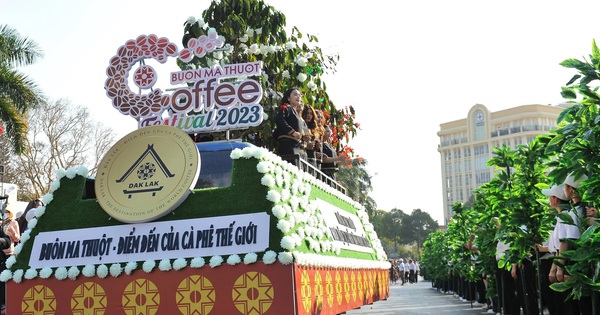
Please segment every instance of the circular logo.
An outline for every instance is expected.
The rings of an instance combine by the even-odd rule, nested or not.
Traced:
[[[135,85],[142,89],[148,89],[152,87],[156,83],[157,79],[156,72],[153,67],[146,65],[142,65],[135,71],[134,76],[134,81]]]
[[[127,223],[139,223],[151,221],[161,217],[170,212],[185,200],[198,177],[200,168],[200,160],[199,153],[194,142],[189,135],[176,127],[161,125],[140,128],[125,136],[114,145],[103,158],[99,166],[95,182],[95,190],[98,201],[104,211],[117,220]]]

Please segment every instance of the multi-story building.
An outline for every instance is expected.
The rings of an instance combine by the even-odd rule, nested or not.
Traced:
[[[558,115],[569,105],[563,104],[554,106],[548,105],[524,105],[491,113],[484,105],[478,104],[469,109],[467,118],[440,124],[440,130],[437,134],[441,140],[437,150],[440,152],[443,193],[444,219],[448,221],[452,214],[452,205],[457,202],[465,202],[471,197],[474,189],[490,181],[494,174],[494,168],[485,165],[492,156],[492,147],[499,147],[504,144],[514,149],[519,145],[529,143],[539,135],[547,133],[551,129],[556,129]]]

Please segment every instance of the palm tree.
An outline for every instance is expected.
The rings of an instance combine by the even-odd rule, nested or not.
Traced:
[[[27,110],[35,106],[42,101],[42,94],[38,89],[36,84],[26,76],[14,69],[17,67],[32,64],[39,58],[43,57],[43,53],[35,42],[26,38],[21,37],[17,31],[6,25],[0,25],[0,124],[0,134],[3,129],[7,138],[11,142],[13,153],[20,154],[24,150],[27,133],[27,125],[26,116]]]

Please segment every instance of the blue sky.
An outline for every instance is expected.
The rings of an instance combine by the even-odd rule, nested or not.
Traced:
[[[329,94],[337,106],[354,105],[362,131],[350,143],[369,163],[374,189],[371,195],[382,210],[401,209],[408,213],[418,207],[442,223],[442,194],[437,132],[441,123],[464,118],[473,105],[482,104],[495,111],[526,104],[557,104],[561,102],[560,89],[575,73],[558,65],[563,59],[587,56],[591,50],[591,42],[599,35],[597,23],[587,12],[600,12],[600,2],[596,1],[469,1],[426,0],[420,1],[320,1],[314,0],[296,1],[272,0],[267,2],[286,15],[288,27],[297,26],[300,30],[317,36],[324,51],[341,55],[336,74],[326,77]],[[190,16],[199,17],[210,1],[154,1],[0,0],[0,24],[7,24],[38,43],[45,52],[44,60],[20,70],[30,76],[51,99],[65,98],[88,107],[97,120],[114,129],[119,138],[136,128],[136,122],[113,109],[103,90],[108,60],[125,41],[143,34],[157,34],[180,44],[184,21]]]

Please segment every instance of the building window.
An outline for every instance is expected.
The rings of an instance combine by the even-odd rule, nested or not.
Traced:
[[[467,147],[463,149],[463,154],[465,158],[468,157],[472,156],[471,155],[471,151],[470,147]]]

